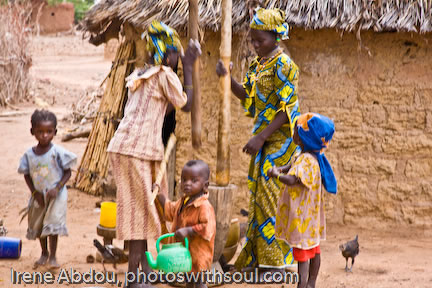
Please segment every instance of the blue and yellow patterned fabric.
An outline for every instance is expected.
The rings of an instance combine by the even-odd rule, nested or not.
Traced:
[[[280,268],[292,266],[294,261],[291,249],[287,243],[281,240],[275,239],[275,218],[280,191],[282,187],[282,183],[276,179],[267,177],[267,171],[274,166],[283,166],[289,164],[292,160],[294,155],[300,153],[300,148],[295,145],[292,139],[293,125],[300,114],[297,96],[297,86],[299,73],[297,65],[285,54],[279,51],[275,56],[260,64],[261,59],[257,58],[251,64],[245,78],[243,86],[248,94],[242,104],[246,111],[246,115],[254,118],[253,135],[257,134],[266,128],[273,120],[279,111],[283,111],[287,113],[289,121],[271,135],[265,142],[262,148],[251,159],[248,176],[248,187],[250,191],[249,216],[248,223],[247,240],[235,264],[238,270],[245,267],[268,267]]]
[[[252,61],[245,78],[243,86],[247,94],[245,100],[241,101],[246,111],[246,115],[254,118],[254,123],[253,134],[256,135],[267,127],[271,122],[279,111],[283,111],[287,113],[289,122],[276,132],[272,134],[268,141],[280,141],[292,136],[294,125],[300,113],[297,92],[299,72],[298,66],[285,54],[279,51],[274,57],[262,64],[258,57]]]
[[[289,26],[285,21],[285,12],[279,9],[268,9],[258,8],[256,11],[250,24],[250,28],[258,30],[261,30],[275,32],[279,37],[282,40],[288,39]]]
[[[328,146],[331,139],[332,139],[335,129],[333,121],[327,117],[316,113],[307,113],[300,116],[297,121],[298,133],[304,147],[305,152],[311,152],[315,154],[319,163],[322,181],[326,190],[331,193],[336,194],[337,190],[337,181],[331,166],[323,152]]]
[[[166,52],[168,48],[178,51],[182,50],[180,39],[176,31],[172,28],[161,22],[154,20],[144,35],[145,35],[147,43],[147,49],[153,56],[155,65],[161,65],[163,59]]]

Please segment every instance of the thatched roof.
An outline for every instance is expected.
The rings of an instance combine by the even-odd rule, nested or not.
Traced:
[[[410,31],[423,33],[432,31],[432,0],[426,0],[416,1],[412,0],[263,0],[263,7],[276,7],[286,11],[287,21],[296,26],[310,29],[335,28],[350,31],[361,29],[365,30],[372,29],[376,31]],[[102,0],[88,11],[82,23],[85,31],[96,34],[102,32],[111,21],[115,19],[132,24],[136,27],[146,28],[153,19],[158,19],[175,28],[180,32],[186,30],[188,18],[188,0]],[[215,31],[219,29],[221,14],[220,9],[222,0],[199,0],[200,27]],[[234,32],[246,28],[249,22],[248,0],[233,0],[233,26]]]

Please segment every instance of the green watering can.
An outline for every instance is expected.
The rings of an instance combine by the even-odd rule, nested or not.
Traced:
[[[175,233],[168,233],[170,234],[165,234],[159,237],[156,243],[157,253],[158,253],[156,261],[153,258],[150,252],[146,250],[146,256],[149,264],[152,269],[160,270],[166,273],[173,272],[173,273],[182,272],[190,272],[192,268],[192,261],[190,253],[188,249],[189,244],[187,238],[184,238],[185,244],[183,247],[183,243],[179,242],[170,244],[163,244],[161,251],[159,244],[161,240],[170,237],[174,237]]]

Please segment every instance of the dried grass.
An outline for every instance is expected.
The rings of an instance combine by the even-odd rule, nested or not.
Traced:
[[[27,25],[30,21],[31,9],[31,4],[23,4],[21,5],[9,3],[0,7],[0,98],[0,106],[10,106],[15,103],[25,100],[29,100],[30,95],[29,92],[30,85],[29,74],[29,69],[32,63],[32,59],[29,50],[29,46],[31,39],[31,32]]]
[[[287,20],[290,24],[310,29],[331,28],[336,28],[348,31],[352,31],[372,29],[379,31],[395,30],[400,31],[413,31],[423,33],[432,32],[432,0],[426,0],[281,0],[261,0],[262,6],[269,8],[280,8],[286,12]],[[139,28],[146,29],[153,19],[161,20],[183,33],[187,27],[188,15],[188,0],[102,0],[88,11],[82,23],[84,31],[95,34],[102,32],[113,19],[119,19],[123,22],[128,22]],[[220,27],[221,17],[221,0],[199,0],[199,24],[201,28],[217,31]],[[239,32],[247,28],[250,18],[248,6],[251,2],[257,2],[257,0],[233,0],[232,23],[234,32]]]

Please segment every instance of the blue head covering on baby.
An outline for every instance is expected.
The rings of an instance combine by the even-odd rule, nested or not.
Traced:
[[[298,134],[304,146],[305,152],[311,152],[315,154],[319,163],[322,180],[326,190],[331,193],[336,194],[337,190],[337,181],[331,166],[323,152],[328,146],[331,139],[332,139],[335,129],[333,121],[327,117],[316,113],[307,113],[300,116],[297,121]]]

